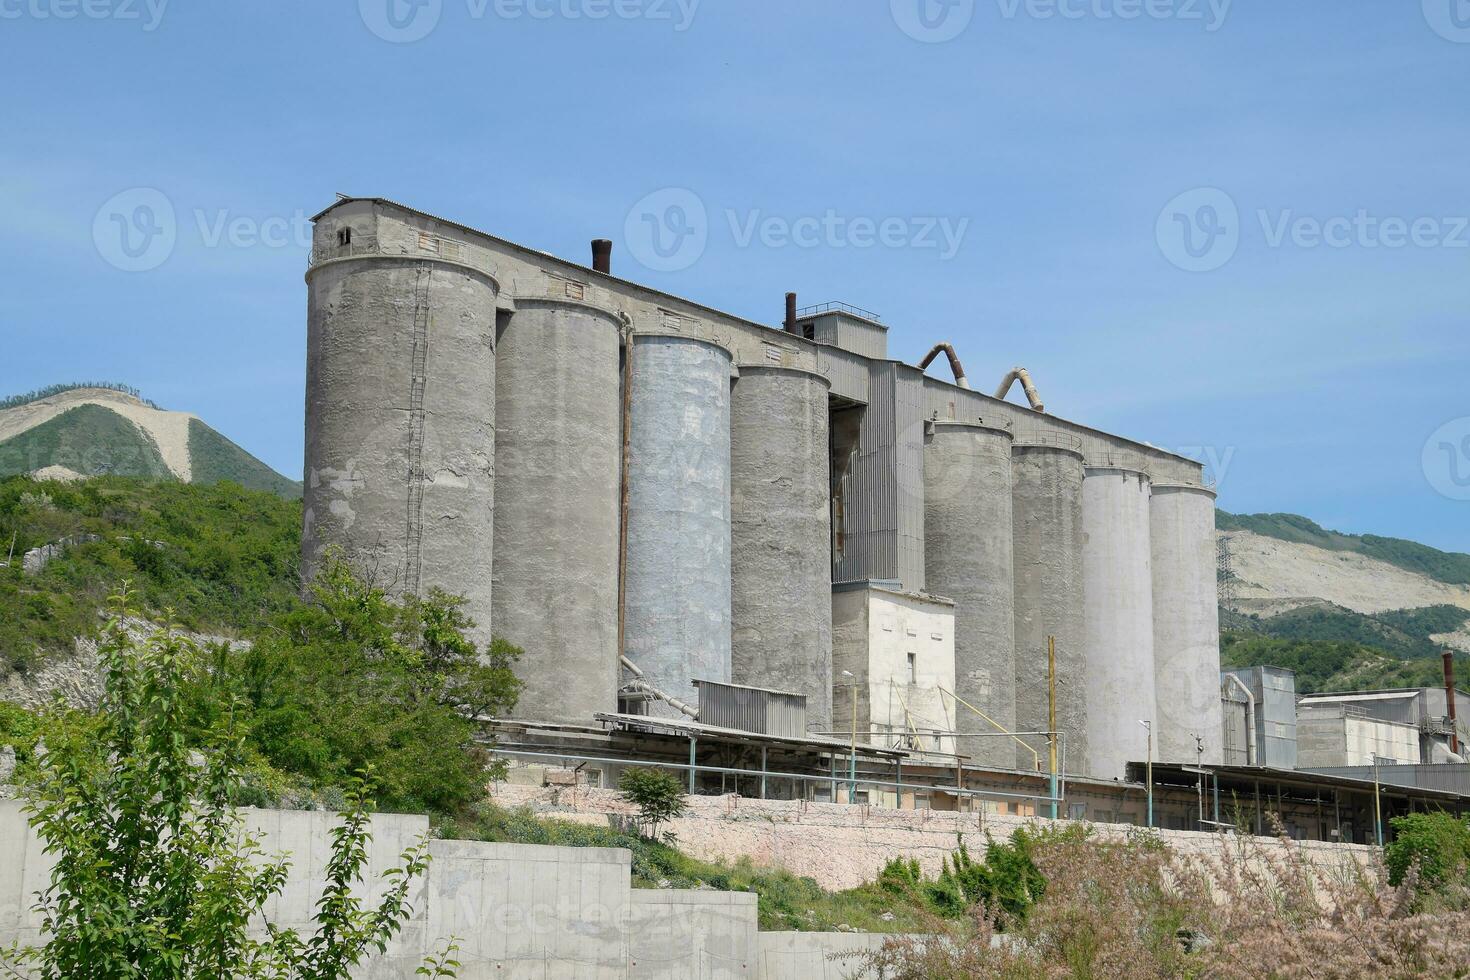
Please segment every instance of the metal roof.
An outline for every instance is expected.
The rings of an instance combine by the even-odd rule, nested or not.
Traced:
[[[1370,779],[1359,779],[1305,770],[1291,770],[1260,766],[1204,766],[1208,771],[1222,779],[1257,780],[1301,787],[1326,788],[1372,793],[1376,784]],[[1470,804],[1470,797],[1451,791],[1407,786],[1384,782],[1380,779],[1378,791],[1384,795],[1406,796],[1411,795],[1451,802]],[[1159,783],[1160,776],[1180,778],[1183,783],[1194,784],[1198,775],[1196,767],[1154,762],[1153,766],[1154,782]],[[1135,761],[1128,764],[1130,775],[1143,776],[1147,763]]]
[[[818,749],[825,752],[839,752],[845,755],[851,750],[851,742],[809,736],[800,738],[768,735],[704,724],[695,721],[616,713],[597,713],[595,719],[620,730],[634,731],[699,738],[704,737],[753,743],[773,743]],[[856,754],[898,760],[909,754],[903,750],[882,748],[859,742],[856,746]]]

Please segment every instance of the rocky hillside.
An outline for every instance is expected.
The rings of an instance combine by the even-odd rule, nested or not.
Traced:
[[[71,479],[108,475],[131,476],[205,484],[229,480],[251,489],[265,490],[289,497],[300,497],[301,486],[276,472],[190,413],[161,410],[128,388],[89,386],[59,386],[0,402],[0,477],[31,474],[50,479]]]
[[[1470,556],[1441,551],[1401,539],[1341,534],[1294,515],[1234,515],[1219,511],[1217,525],[1222,556],[1221,589],[1224,661],[1231,665],[1270,663],[1298,670],[1300,691],[1436,683],[1440,669],[1438,655],[1445,647],[1470,654]]]

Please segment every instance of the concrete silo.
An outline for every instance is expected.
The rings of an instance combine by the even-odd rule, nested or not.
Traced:
[[[731,441],[732,529],[732,675],[734,683],[802,694],[808,697],[808,725],[816,731],[830,731],[832,685],[830,464],[827,379],[815,373],[776,366],[742,365],[733,389]]]
[[[495,510],[494,619],[496,634],[526,650],[517,672],[526,685],[515,713],[520,718],[587,723],[596,712],[615,711],[618,675],[617,594],[620,512],[621,407],[620,349],[622,321],[614,314],[580,302],[517,297],[517,309],[499,335],[496,411],[497,506]]]
[[[1058,746],[1059,755],[1064,745],[1068,773],[1089,772],[1087,659],[1083,639],[1084,604],[1082,510],[1084,459],[1076,443],[1056,436],[1050,441],[1017,442],[1012,451],[1016,724],[1019,731],[1049,731],[1049,637],[1055,638],[1057,730],[1066,734]],[[1034,765],[1030,753],[1022,749],[1017,756],[1017,766]]]
[[[1203,487],[1155,484],[1150,505],[1153,594],[1155,685],[1158,710],[1157,757],[1172,762],[1222,764],[1222,703],[1219,694],[1219,641],[1214,492]],[[1203,755],[1199,754],[1195,735],[1203,736]]]
[[[334,549],[364,577],[397,594],[424,594],[433,586],[464,596],[476,641],[488,642],[492,620],[490,573],[494,496],[496,358],[495,337],[497,283],[489,275],[455,263],[376,255],[328,259],[313,266],[308,274],[309,296],[302,570],[308,578],[317,573],[327,549]]]
[[[987,733],[957,740],[958,750],[979,765],[1011,768],[1016,762],[1018,745],[995,729],[997,725],[1009,732],[1016,730],[1012,512],[1012,436],[1009,430],[979,423],[929,422],[924,452],[925,587],[929,593],[951,599],[955,602],[955,695],[989,717],[990,723],[962,705],[948,704],[958,731]],[[1035,766],[1035,758],[1028,753],[1027,768]]]
[[[716,344],[688,337],[637,334],[632,346],[624,651],[652,686],[693,706],[699,693],[690,680],[731,681],[731,528],[730,481],[731,354]],[[676,717],[680,713],[661,700],[650,700],[648,713]]]
[[[1153,585],[1150,534],[1150,479],[1136,469],[1110,466],[1088,466],[1083,484],[1084,637],[1087,659],[1089,754],[1091,773],[1099,778],[1123,778],[1127,761],[1144,761],[1148,736],[1142,721],[1150,722],[1156,737],[1161,727],[1157,716],[1153,654]]]

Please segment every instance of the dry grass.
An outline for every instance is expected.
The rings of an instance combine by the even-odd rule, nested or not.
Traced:
[[[1035,857],[1049,884],[1023,922],[1004,922],[982,910],[960,927],[935,921],[932,939],[896,938],[862,959],[861,968],[886,980],[954,980],[977,977],[1035,980],[1139,978],[1221,978],[1225,980],[1348,978],[1470,978],[1470,915],[1465,893],[1422,892],[1413,873],[1393,888],[1380,861],[1366,868],[1351,863],[1329,872],[1309,864],[1288,839],[1276,848],[1258,839],[1221,835],[1217,852],[1205,858],[1184,859],[1147,833],[1124,840],[1054,840],[1040,847]]]

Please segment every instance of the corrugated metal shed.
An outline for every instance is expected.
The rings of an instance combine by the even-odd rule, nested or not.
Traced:
[[[699,720],[702,724],[748,732],[790,738],[804,738],[807,728],[807,697],[798,694],[697,679],[693,681],[699,691]]]

